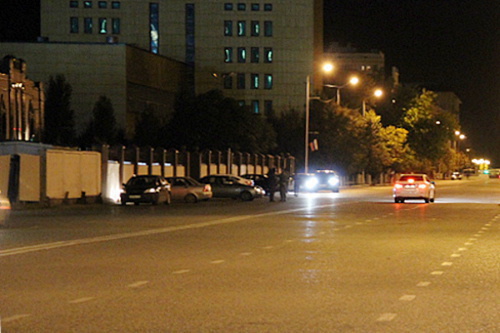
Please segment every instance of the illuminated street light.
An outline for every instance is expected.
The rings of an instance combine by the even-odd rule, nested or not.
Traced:
[[[379,98],[383,96],[383,90],[381,89],[375,89],[373,93],[373,96],[377,98]],[[366,98],[364,98],[362,102],[362,114],[364,118],[366,111]]]
[[[307,75],[306,80],[306,95],[305,118],[305,149],[304,172],[308,174],[309,151],[309,139],[310,107],[310,98],[311,100],[310,91],[310,87],[311,83],[310,82],[311,79],[310,75]],[[329,63],[325,63],[321,69],[325,72],[331,72],[335,66]]]
[[[339,105],[340,105],[340,90],[350,85],[354,86],[358,84],[360,81],[360,79],[358,77],[354,76],[352,77],[351,77],[347,83],[343,85],[337,85],[325,84],[324,86],[326,87],[338,89],[336,91],[336,104]]]

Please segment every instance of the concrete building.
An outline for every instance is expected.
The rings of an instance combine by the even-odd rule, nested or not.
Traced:
[[[160,118],[167,119],[172,111],[176,94],[182,89],[190,69],[183,63],[122,43],[109,44],[103,43],[38,42],[40,43],[0,43],[0,54],[12,54],[21,58],[30,65],[30,77],[37,81],[48,82],[50,77],[54,77],[59,74],[63,74],[72,88],[71,106],[75,113],[75,122],[77,131],[81,132],[89,121],[91,117],[93,108],[100,96],[106,96],[111,100],[118,125],[125,130],[130,137],[133,133],[136,117],[146,109],[152,110]]]
[[[0,141],[9,140],[32,141],[36,141],[40,140],[43,128],[44,110],[44,101],[43,84],[28,79],[27,74],[27,65],[25,61],[11,56],[5,56],[0,61]]]
[[[41,35],[50,42],[93,43],[124,43],[185,63],[193,69],[193,82],[196,94],[216,88],[223,90],[226,96],[235,98],[243,104],[250,106],[255,113],[279,112],[291,109],[304,110],[306,76],[312,75],[314,84],[321,88],[321,74],[319,70],[323,54],[323,0],[296,0],[292,2],[280,0],[251,1],[243,0],[236,2],[217,0],[176,0],[148,2],[140,0],[114,1],[81,1],[41,0]],[[99,50],[103,57],[113,57],[114,48],[108,47]]]

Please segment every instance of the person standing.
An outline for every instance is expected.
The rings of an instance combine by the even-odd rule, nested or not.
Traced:
[[[274,167],[270,169],[268,173],[269,185],[269,198],[270,202],[274,202],[274,195],[276,188],[276,170]]]
[[[290,176],[287,170],[283,170],[281,174],[279,176],[279,186],[280,198],[282,202],[286,201],[286,196],[288,191],[288,187],[289,181]]]

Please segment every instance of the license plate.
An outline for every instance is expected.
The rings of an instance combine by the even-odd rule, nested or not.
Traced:
[[[139,195],[130,195],[130,197],[129,195],[130,199],[138,199],[142,197]]]

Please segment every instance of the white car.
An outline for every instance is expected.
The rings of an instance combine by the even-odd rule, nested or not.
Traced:
[[[427,203],[435,201],[435,183],[429,179],[429,177],[425,174],[403,174],[399,178],[394,185],[393,190],[393,195],[395,203],[403,203],[409,199],[423,199]]]

